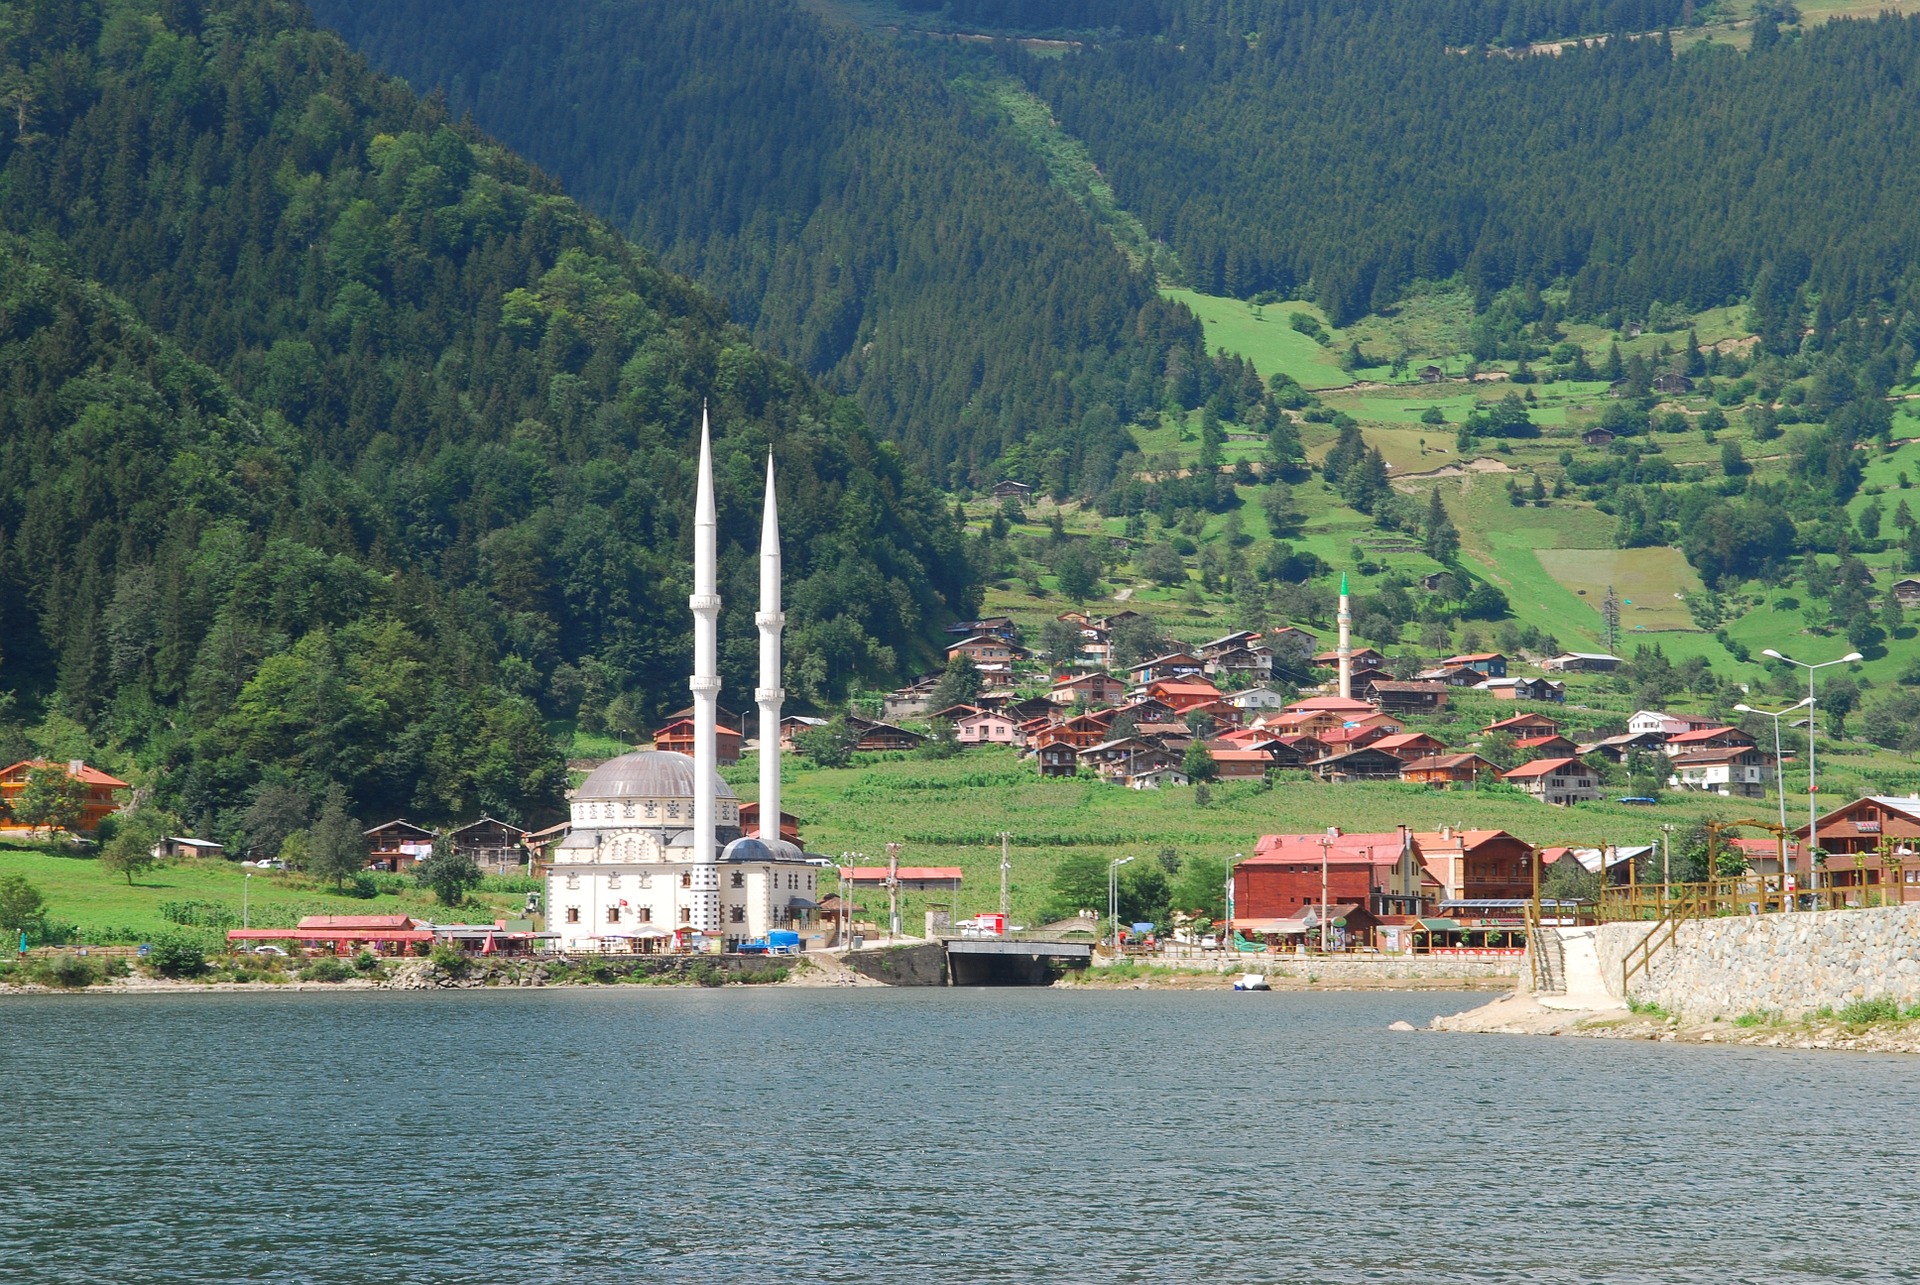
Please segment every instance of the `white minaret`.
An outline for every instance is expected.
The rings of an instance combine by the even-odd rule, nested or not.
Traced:
[[[784,622],[781,589],[782,562],[779,541],[773,458],[770,448],[766,477],[760,557],[760,608],[754,619],[759,632],[759,683],[754,693],[759,711],[759,793],[760,838],[767,843],[780,838],[781,796],[780,720],[785,691],[780,687],[782,666],[781,639]]]
[[[689,682],[695,705],[695,768],[690,926],[704,934],[720,931],[719,880],[716,858],[717,697],[722,683],[717,673],[717,618],[721,605],[717,590],[717,530],[707,412],[703,406],[694,531],[694,590],[688,602],[694,617],[694,670]]]
[[[1350,631],[1351,625],[1351,615],[1347,576],[1343,572],[1337,617],[1338,629],[1338,671],[1339,695],[1349,700],[1352,696],[1352,655]]]

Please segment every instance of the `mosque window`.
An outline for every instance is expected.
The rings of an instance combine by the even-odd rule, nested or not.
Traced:
[[[730,908],[730,922],[737,923],[743,923],[745,918],[744,907],[736,905]]]
[[[680,877],[680,886],[683,888],[691,888],[692,884],[692,875],[690,871],[683,871]]]
[[[678,801],[669,801],[667,808],[667,817],[670,819],[678,819],[680,814],[680,807]]]
[[[610,889],[618,889],[621,884],[621,876],[617,873],[612,873],[608,875],[607,886]]]
[[[736,870],[731,873],[731,887],[736,888],[744,888],[744,872]]]
[[[651,887],[651,875],[644,873],[637,876],[637,883],[640,888],[647,889]]]
[[[569,873],[566,877],[566,886],[567,890],[578,890],[580,886],[579,881],[579,876],[574,873]]]
[[[679,917],[681,924],[690,923],[691,915],[691,907],[681,907],[679,913]]]
[[[565,921],[570,924],[576,924],[580,922],[580,911],[578,907],[567,907],[565,913]]]
[[[644,924],[652,921],[651,907],[647,906],[643,906],[637,909],[636,915],[637,921]]]
[[[610,924],[616,924],[620,922],[620,908],[617,906],[609,906],[606,910],[606,922]]]
[[[644,804],[644,815],[645,819],[657,819],[657,802],[653,800],[647,800]]]
[[[630,819],[634,817],[635,813],[635,808],[634,801],[627,800],[622,802],[622,814],[624,818]]]

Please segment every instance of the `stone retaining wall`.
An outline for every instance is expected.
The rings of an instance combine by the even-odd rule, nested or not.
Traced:
[[[843,961],[846,967],[866,976],[893,986],[944,986],[948,984],[947,958],[944,943],[933,942],[916,945],[898,946],[848,952]]]
[[[1793,1019],[1829,1006],[1838,1009],[1856,1001],[1890,998],[1905,1006],[1920,1003],[1920,905],[1900,907],[1774,914],[1693,921],[1681,925],[1675,940],[1656,951],[1650,970],[1633,978],[1628,998],[1693,1018],[1729,1017],[1766,1010]],[[1650,930],[1645,924],[1610,924],[1599,927],[1597,939],[1604,979],[1611,993],[1620,995],[1620,962],[1627,950]]]

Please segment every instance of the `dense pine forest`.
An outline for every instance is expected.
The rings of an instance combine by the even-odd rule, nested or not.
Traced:
[[[695,5],[574,0],[495,0],[479,7],[442,0],[319,0],[316,16],[421,90],[443,88],[449,103],[559,177],[577,198],[722,296],[757,339],[857,396],[869,418],[942,482],[973,486],[1008,475],[1056,490],[1094,491],[1109,483],[1130,443],[1124,425],[1172,398],[1191,408],[1210,390],[1198,323],[1119,253],[1084,210],[1050,185],[1041,162],[927,66],[900,49],[827,24],[789,2],[717,0]]]
[[[1391,305],[1414,281],[1463,275],[1483,301],[1507,285],[1569,283],[1572,313],[1642,315],[1658,300],[1704,309],[1758,292],[1773,311],[1804,288],[1835,318],[1886,304],[1920,248],[1920,18],[1831,23],[1786,40],[1763,15],[1748,53],[1708,42],[1676,54],[1661,34],[1520,59],[1460,48],[1452,8],[1410,0],[1290,3],[1198,1],[1184,10],[1181,40],[1141,37],[1104,41],[1063,59],[1008,58],[1106,171],[1119,198],[1178,253],[1200,290],[1235,296],[1313,297],[1339,322]]]
[[[976,606],[973,576],[953,516],[921,477],[867,430],[859,411],[755,348],[712,299],[632,250],[523,162],[367,65],[284,0],[39,0],[0,6],[0,80],[8,110],[0,151],[0,710],[7,755],[105,756],[206,832],[233,838],[259,790],[288,785],[309,802],[338,782],[363,814],[550,816],[565,776],[546,718],[633,737],[685,698],[691,445],[704,397],[712,400],[723,524],[723,669],[730,691],[751,687],[759,478],[768,445],[779,454],[789,574],[789,685],[803,701],[829,701],[857,679],[886,677],[917,652],[930,625]]]

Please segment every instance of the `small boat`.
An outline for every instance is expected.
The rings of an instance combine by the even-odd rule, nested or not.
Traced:
[[[1270,991],[1271,987],[1265,974],[1257,973],[1247,973],[1235,980],[1232,987],[1236,991]]]

